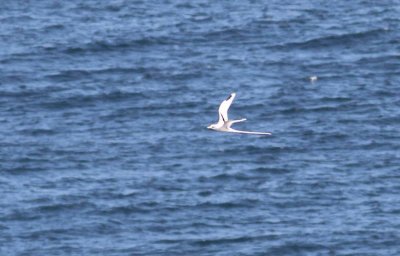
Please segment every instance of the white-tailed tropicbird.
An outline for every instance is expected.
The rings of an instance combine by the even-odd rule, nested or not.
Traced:
[[[228,111],[236,95],[236,93],[232,93],[229,97],[220,104],[219,111],[219,119],[218,123],[214,124],[212,124],[206,128],[211,129],[217,131],[224,132],[239,133],[244,134],[265,135],[271,135],[271,133],[267,132],[258,132],[244,131],[232,129],[231,126],[235,123],[241,122],[246,120],[245,118],[238,120],[229,120],[228,117]]]

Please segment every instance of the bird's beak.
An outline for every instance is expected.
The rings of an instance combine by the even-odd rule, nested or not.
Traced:
[[[211,125],[206,128],[211,129]]]

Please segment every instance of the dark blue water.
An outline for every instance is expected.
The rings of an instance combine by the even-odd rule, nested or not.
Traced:
[[[76,1],[1,1],[0,10],[0,255],[400,255],[400,1],[131,1]],[[231,118],[248,118],[247,122],[236,125],[237,129],[272,131],[272,137],[249,136],[211,132],[205,126],[217,121],[218,104],[232,92],[238,93],[229,113]],[[319,76],[316,82],[310,82],[309,76]]]

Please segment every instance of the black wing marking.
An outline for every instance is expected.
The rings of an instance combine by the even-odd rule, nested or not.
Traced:
[[[226,122],[226,121],[223,116],[224,115],[220,114],[221,117],[224,122]]]

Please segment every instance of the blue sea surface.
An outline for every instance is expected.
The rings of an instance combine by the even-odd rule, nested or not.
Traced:
[[[327,255],[400,255],[400,1],[319,1],[283,0],[213,1],[209,0],[83,1],[18,1],[1,1],[0,10],[0,255]],[[232,92],[238,93],[229,113],[231,119],[248,118],[246,122],[234,125],[237,130],[271,131],[273,136],[253,136],[213,132],[205,128],[218,120],[218,105]]]

